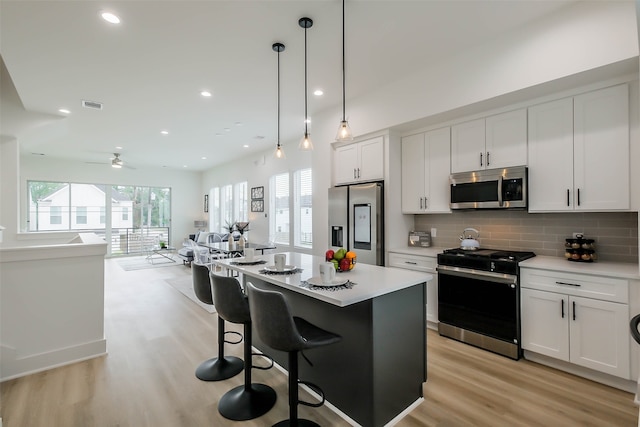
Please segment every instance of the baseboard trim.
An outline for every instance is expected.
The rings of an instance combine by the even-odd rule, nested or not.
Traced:
[[[103,356],[107,354],[106,339],[101,339],[95,341],[47,352],[20,358],[16,357],[16,351],[4,346],[2,348],[0,371],[0,382],[6,381],[44,371],[94,358]]]

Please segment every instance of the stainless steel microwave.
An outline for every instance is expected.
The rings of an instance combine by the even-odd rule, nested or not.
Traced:
[[[450,174],[450,209],[492,209],[527,208],[527,166],[514,167]]]

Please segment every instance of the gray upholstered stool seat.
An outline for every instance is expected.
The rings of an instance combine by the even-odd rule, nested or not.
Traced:
[[[289,376],[289,420],[284,420],[274,425],[279,427],[291,425],[298,426],[319,426],[313,421],[298,418],[297,409],[298,404],[316,407],[321,406],[324,402],[324,395],[321,389],[313,384],[298,380],[298,352],[332,344],[342,340],[341,336],[320,328],[301,318],[292,316],[290,308],[283,294],[279,292],[260,289],[248,282],[249,302],[254,323],[260,337],[265,344],[276,350],[288,352]],[[298,400],[298,386],[299,382],[307,385],[320,395],[322,399],[320,403],[310,403]]]
[[[225,341],[225,321],[222,317],[218,316],[218,357],[209,359],[201,363],[196,370],[196,377],[204,381],[218,381],[230,378],[241,372],[244,366],[244,362],[238,357],[224,355],[224,346],[225,342],[234,343],[239,343],[241,339],[237,342]],[[206,304],[214,305],[209,274],[209,269],[206,265],[195,262],[192,262],[192,268],[193,286],[195,294],[200,301]],[[228,334],[239,334],[232,331]]]
[[[247,298],[241,288],[240,284],[236,278],[219,276],[210,274],[214,300],[218,315],[227,321],[232,323],[243,324],[244,330],[244,357],[245,367],[244,384],[229,391],[223,395],[218,404],[218,409],[221,415],[228,419],[239,421],[257,418],[270,410],[275,404],[277,397],[275,390],[265,384],[252,383],[251,379],[252,363],[252,316]]]

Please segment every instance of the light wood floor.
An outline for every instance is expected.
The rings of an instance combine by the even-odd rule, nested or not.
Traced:
[[[202,360],[216,355],[216,315],[207,313],[166,283],[165,278],[191,274],[188,267],[174,267],[124,272],[114,260],[106,260],[105,327],[109,355],[2,383],[0,405],[4,427],[67,427],[110,426],[131,427],[268,426],[288,416],[286,376],[277,370],[253,371],[253,381],[266,383],[275,388],[278,395],[277,404],[269,413],[255,420],[241,423],[228,421],[217,413],[216,401],[228,390],[243,382],[243,374],[222,382],[202,382],[195,378],[194,369]],[[633,395],[560,372],[525,360],[514,361],[439,336],[428,331],[428,381],[424,387],[425,401],[400,422],[399,426],[637,426],[638,409],[633,403]],[[327,408],[309,408],[302,406],[299,413],[325,426],[348,426]],[[227,345],[228,352],[241,356],[242,345]]]

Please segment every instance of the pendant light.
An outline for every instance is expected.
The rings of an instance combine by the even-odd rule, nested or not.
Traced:
[[[343,0],[342,3],[342,71],[343,107],[343,111],[342,120],[340,123],[336,138],[337,141],[349,141],[353,140],[353,136],[348,122],[346,119],[345,106],[345,97],[346,93],[345,88],[345,0]]]
[[[304,57],[305,85],[304,89],[305,109],[305,128],[304,135],[298,146],[299,150],[306,151],[313,151],[313,144],[310,135],[308,131],[308,126],[307,99],[307,31],[308,28],[312,27],[313,23],[311,19],[307,17],[299,18],[299,25],[304,28],[305,40]]]
[[[274,157],[278,159],[284,159],[285,155],[280,143],[280,53],[285,50],[285,45],[281,43],[273,43],[272,48],[277,54],[277,145],[276,149],[274,153]]]

